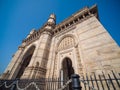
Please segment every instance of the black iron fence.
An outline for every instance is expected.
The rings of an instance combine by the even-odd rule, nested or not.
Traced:
[[[112,71],[108,74],[104,74],[102,71],[102,74],[98,75],[94,73],[91,75],[87,75],[83,77],[81,76],[80,80],[79,77],[80,76],[75,74],[73,75],[72,75],[71,79],[62,80],[59,78],[42,78],[38,80],[34,79],[29,79],[31,80],[26,79],[22,80],[23,79],[17,80],[19,79],[13,80],[0,80],[0,90],[120,90],[120,74],[116,73]]]
[[[23,79],[17,80],[19,79],[13,80],[0,80],[0,90],[70,90],[68,89],[72,88],[71,83],[71,79],[67,80],[69,79],[62,80],[59,78],[40,78],[42,79],[37,80],[39,79]]]
[[[108,73],[110,74],[105,74],[103,71],[100,75],[96,75],[94,72],[92,75],[89,75],[85,74],[87,75],[83,77],[82,76],[80,80],[82,85],[82,90],[120,90],[120,74],[118,73],[116,73],[112,71],[110,72]]]

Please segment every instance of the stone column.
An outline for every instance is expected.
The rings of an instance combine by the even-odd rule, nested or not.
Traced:
[[[49,52],[51,41],[52,36],[51,32],[47,31],[45,31],[41,34],[41,38],[40,36],[41,40],[39,44],[40,44],[38,48],[38,50],[35,57],[35,61],[33,64],[33,62],[29,62],[33,65],[31,66],[34,66],[36,61],[37,63],[38,61],[40,65],[39,65],[38,69],[35,69],[33,68],[32,73],[30,77],[31,79],[33,75],[34,77],[34,72],[37,72],[34,70],[38,70],[40,72],[36,74],[41,74],[39,75],[35,75],[38,76],[34,78],[36,78],[45,77],[46,75],[47,64],[48,60]]]
[[[51,42],[52,36],[52,31],[55,26],[55,15],[53,14],[51,14],[47,22],[44,26],[41,32],[41,34],[37,44],[37,49],[36,47],[35,51],[34,55],[33,55],[31,60],[28,66],[29,68],[30,66],[30,69],[26,69],[25,72],[28,73],[29,73],[29,79],[32,79],[37,78],[35,79],[40,78],[42,78],[46,76],[46,72],[48,59]],[[36,66],[36,62],[40,64],[39,65],[37,68],[36,70],[35,64]],[[24,78],[24,75],[26,77],[24,74],[24,72],[22,78]],[[35,74],[34,72],[36,72],[36,76]]]

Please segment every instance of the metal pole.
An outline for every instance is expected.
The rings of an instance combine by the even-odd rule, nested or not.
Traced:
[[[80,79],[79,81],[80,76],[76,74],[74,74],[70,77],[72,77],[72,86],[73,90],[82,90],[82,88],[80,84]]]

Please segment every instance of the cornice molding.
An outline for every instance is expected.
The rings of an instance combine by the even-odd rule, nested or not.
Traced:
[[[68,18],[66,19],[62,22],[57,25],[56,26],[54,30],[53,31],[54,35],[58,34],[58,32],[62,32],[63,31],[69,27],[70,27],[77,24],[82,22],[86,20],[91,17],[95,16],[97,19],[98,17],[97,5],[95,5],[90,8],[86,7],[72,15]]]

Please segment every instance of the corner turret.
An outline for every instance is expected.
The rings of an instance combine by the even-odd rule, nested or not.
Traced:
[[[49,29],[47,30],[54,28],[56,24],[56,18],[55,14],[51,14],[46,24],[45,25],[45,29]]]

